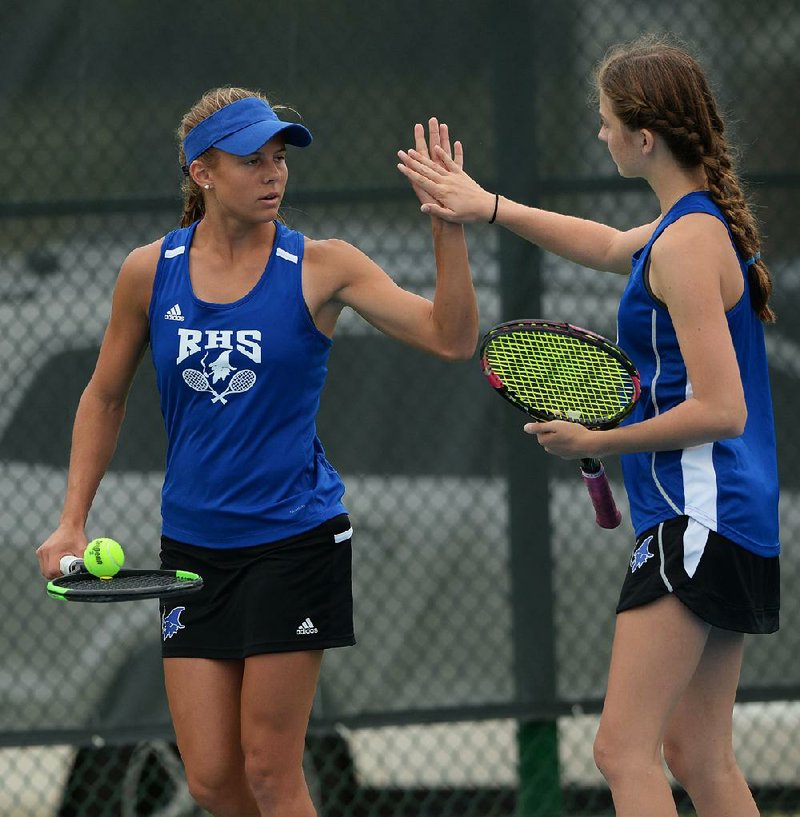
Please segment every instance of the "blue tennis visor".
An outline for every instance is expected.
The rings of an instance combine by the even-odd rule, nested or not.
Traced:
[[[182,143],[187,166],[209,148],[214,147],[233,155],[244,156],[255,152],[279,132],[283,135],[287,144],[304,147],[312,142],[312,134],[301,124],[281,121],[267,103],[257,97],[249,97],[229,104],[202,121],[187,134]]]

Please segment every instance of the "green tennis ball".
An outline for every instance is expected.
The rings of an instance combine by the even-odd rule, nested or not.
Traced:
[[[91,574],[100,578],[111,578],[121,569],[124,563],[124,551],[118,542],[110,538],[96,538],[88,543],[84,552],[84,563],[86,568]]]

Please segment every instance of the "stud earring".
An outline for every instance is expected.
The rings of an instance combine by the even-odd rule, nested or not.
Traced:
[[[209,184],[204,185],[204,187],[206,190],[210,190],[211,189],[211,185]]]

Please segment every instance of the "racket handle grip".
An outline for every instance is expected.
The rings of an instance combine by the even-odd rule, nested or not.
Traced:
[[[598,460],[581,460],[581,473],[596,513],[596,521],[599,526],[606,529],[612,529],[618,527],[621,521],[621,514],[617,507],[602,463]]]
[[[82,559],[71,554],[66,554],[60,558],[59,567],[63,576],[75,573],[79,571],[83,568],[84,563]]]

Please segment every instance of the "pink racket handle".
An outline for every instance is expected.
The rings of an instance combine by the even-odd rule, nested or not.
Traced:
[[[581,460],[581,473],[596,513],[596,521],[599,526],[608,529],[616,528],[621,523],[621,514],[617,507],[602,463],[598,460]]]

